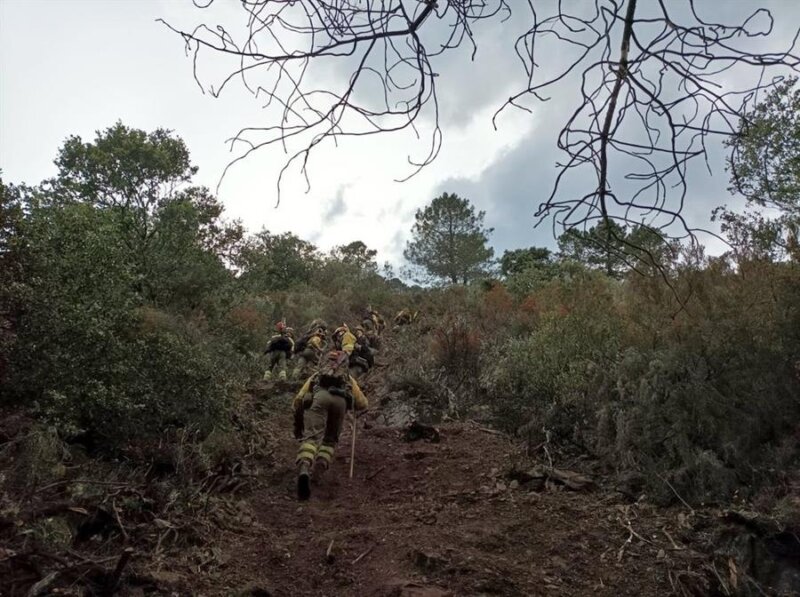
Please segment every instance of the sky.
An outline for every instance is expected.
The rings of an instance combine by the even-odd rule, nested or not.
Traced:
[[[473,60],[468,46],[434,59],[443,143],[437,160],[408,182],[395,182],[411,172],[408,159],[424,157],[431,122],[428,114],[420,122],[421,140],[410,133],[344,139],[336,146],[324,143],[312,156],[309,167],[310,191],[296,169],[285,177],[279,205],[276,189],[277,176],[287,157],[279,145],[262,150],[231,168],[217,190],[228,217],[240,219],[253,233],[264,227],[275,233],[290,231],[326,249],[359,239],[378,251],[379,261],[402,265],[402,251],[410,235],[415,211],[444,191],[459,193],[486,213],[486,225],[495,229],[490,241],[499,257],[503,250],[537,245],[554,247],[553,231],[549,221],[535,229],[534,211],[552,186],[560,156],[556,148],[556,135],[573,105],[575,90],[565,86],[550,102],[536,105],[532,114],[518,110],[504,111],[493,127],[492,114],[524,81],[524,73],[514,54],[513,40],[526,22],[514,18],[504,23],[497,19],[475,25],[477,52]],[[243,127],[274,125],[276,113],[235,83],[218,98],[202,91],[192,76],[192,59],[185,54],[183,41],[155,19],[186,27],[211,19],[188,0],[0,0],[0,167],[7,182],[35,184],[55,173],[54,159],[58,148],[70,134],[89,139],[118,120],[129,126],[149,130],[168,127],[185,140],[199,170],[195,182],[216,189],[226,165],[236,156],[225,142]],[[712,207],[726,203],[736,207],[742,203],[728,193],[722,147],[710,146],[711,175],[700,164],[690,171],[686,214],[692,224],[706,227]],[[777,17],[774,37],[756,39],[756,47],[786,47],[800,21],[800,4],[792,0],[764,1]],[[310,77],[321,84],[339,85],[347,74],[346,65],[322,64]],[[213,17],[236,26],[239,13],[233,0],[218,0]],[[754,7],[751,0],[706,1],[732,17]],[[211,57],[199,63],[204,84],[211,84],[226,65]],[[433,22],[425,33],[434,39],[445,30],[446,24]],[[577,192],[586,181],[578,178],[566,182],[564,192]],[[565,58],[556,52],[548,56],[548,66],[557,68]],[[712,251],[723,248],[712,238],[707,239]]]

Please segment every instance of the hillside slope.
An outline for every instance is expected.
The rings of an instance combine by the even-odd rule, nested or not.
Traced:
[[[196,579],[196,591],[215,595],[238,591],[276,595],[513,595],[556,594],[641,595],[667,594],[671,589],[667,572],[679,554],[658,527],[665,521],[650,509],[627,506],[603,492],[572,492],[554,484],[551,490],[532,491],[504,477],[503,472],[518,455],[514,445],[505,438],[465,425],[442,426],[440,442],[403,442],[400,430],[383,427],[359,430],[354,479],[347,479],[350,433],[344,435],[335,463],[307,503],[297,503],[294,494],[293,442],[281,442],[274,472],[260,483],[247,502],[254,522],[252,531],[244,536],[222,535],[219,546],[227,564]],[[643,537],[652,537],[647,544],[636,537],[629,542],[628,520]]]
[[[247,458],[219,458],[221,464],[201,474],[190,472],[196,455],[184,438],[161,459],[155,456],[147,470],[125,469],[124,463],[72,459],[61,479],[2,499],[0,517],[0,595],[340,595],[442,597],[446,595],[710,595],[755,594],[747,575],[758,569],[761,581],[790,591],[800,583],[800,571],[791,561],[794,551],[781,552],[781,534],[737,513],[684,507],[658,508],[634,487],[621,487],[589,459],[579,456],[570,459],[541,450],[532,458],[517,440],[471,421],[448,422],[419,434],[402,414],[411,408],[391,391],[380,367],[362,382],[372,407],[358,422],[353,479],[348,478],[352,429],[348,420],[331,470],[314,486],[310,502],[296,501],[295,441],[291,437],[290,399],[295,385],[258,384],[242,399],[239,438],[250,443]],[[21,427],[13,433],[6,427],[2,431],[6,457],[32,433]]]

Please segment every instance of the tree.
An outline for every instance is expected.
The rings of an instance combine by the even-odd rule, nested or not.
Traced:
[[[119,447],[130,439],[162,434],[168,427],[187,427],[205,434],[217,423],[233,389],[241,357],[221,336],[214,336],[235,280],[224,264],[224,254],[234,252],[242,227],[230,227],[220,219],[222,208],[206,188],[187,186],[193,173],[183,141],[163,132],[149,134],[118,125],[98,135],[94,143],[85,143],[76,137],[69,138],[58,154],[59,175],[38,188],[3,193],[0,213],[13,215],[0,236],[0,255],[12,255],[24,272],[24,306],[14,323],[15,338],[8,352],[9,372],[5,399],[27,405],[67,435],[81,435],[98,445]],[[0,344],[0,361],[5,357],[6,345]]]
[[[614,221],[601,222],[587,230],[575,229],[566,230],[558,239],[559,253],[560,258],[579,262],[593,269],[601,269],[610,277],[621,278],[626,268],[623,249],[626,230]]]
[[[424,156],[410,159],[411,176],[433,161],[442,145],[436,78],[448,76],[439,59],[465,44],[478,51],[473,33],[483,21],[515,18],[526,25],[513,43],[521,64],[519,85],[497,111],[516,108],[526,111],[556,94],[575,99],[556,142],[562,154],[553,188],[536,210],[536,218],[552,217],[563,230],[583,228],[600,220],[636,223],[629,214],[647,218],[653,227],[677,223],[689,234],[694,231],[682,216],[687,189],[686,173],[691,160],[702,161],[712,140],[736,135],[736,124],[746,113],[758,91],[775,87],[786,72],[800,71],[800,59],[789,36],[786,47],[753,50],[754,38],[770,38],[774,23],[771,11],[761,6],[726,23],[712,1],[701,9],[695,1],[684,4],[630,0],[596,0],[574,3],[509,2],[505,0],[386,0],[378,3],[344,0],[335,2],[254,0],[240,4],[246,26],[238,31],[215,21],[184,30],[163,23],[182,38],[192,58],[198,86],[216,96],[239,83],[259,101],[266,90],[272,121],[240,130],[231,145],[242,149],[235,162],[269,146],[292,147],[284,172],[295,163],[305,175],[311,152],[344,136],[361,136],[424,129],[430,133]],[[206,54],[230,62],[217,83],[203,84],[197,68]],[[314,76],[314,67],[327,68],[337,62],[347,72],[335,78]],[[204,14],[213,14],[212,0],[196,7]],[[563,192],[566,177],[576,181],[574,192]]]
[[[619,279],[630,270],[657,269],[663,272],[674,256],[676,249],[667,240],[661,232],[643,224],[628,229],[611,220],[602,221],[587,230],[575,229],[566,230],[558,239],[560,258],[579,262],[593,269],[601,269],[607,276]]]
[[[507,277],[519,273],[533,267],[543,266],[551,261],[551,251],[543,247],[530,247],[524,249],[506,250],[500,260],[500,270],[502,275]]]
[[[247,240],[236,263],[241,272],[240,279],[243,285],[251,291],[262,292],[273,290],[288,290],[310,282],[313,274],[322,262],[315,246],[291,233],[272,234],[267,230],[263,230],[253,237]]]
[[[731,177],[731,192],[744,194],[748,206],[756,209],[739,214],[722,207],[716,209],[712,218],[721,221],[720,229],[727,237],[737,259],[780,260],[788,254],[795,258],[799,256],[797,239],[800,234],[800,88],[795,77],[776,87],[740,121],[738,134],[728,141],[728,145],[732,150],[728,164]],[[760,212],[763,207],[775,208],[778,213],[773,217]]]
[[[127,224],[144,243],[152,232],[154,215],[160,206],[174,196],[182,185],[188,184],[198,168],[191,165],[188,149],[182,139],[173,136],[169,130],[157,129],[151,133],[127,127],[119,122],[104,131],[97,131],[94,142],[85,142],[78,136],[69,137],[60,150],[55,162],[58,168],[58,177],[53,181],[54,195],[60,199],[86,202],[101,208],[114,208],[124,214],[128,220]]]
[[[731,175],[731,191],[743,194],[749,202],[759,206],[770,206],[791,214],[800,214],[800,89],[797,78],[791,78],[778,86],[741,119],[738,132],[726,144],[733,150],[728,162]]]
[[[543,285],[559,277],[565,278],[574,274],[576,270],[583,269],[578,264],[568,263],[555,259],[551,251],[543,247],[531,247],[527,248],[506,251],[499,262],[502,275],[506,277],[506,286],[513,294],[519,297],[524,297]]]
[[[119,222],[123,241],[129,249],[128,258],[136,263],[137,285],[144,301],[159,304],[172,303],[176,296],[166,297],[165,292],[183,294],[183,305],[190,307],[205,294],[213,292],[216,283],[225,277],[224,264],[230,262],[239,250],[245,232],[239,222],[229,223],[222,220],[223,207],[207,188],[189,185],[198,168],[191,164],[189,152],[183,140],[163,128],[151,132],[130,128],[119,122],[106,130],[97,132],[93,142],[85,142],[78,136],[69,137],[60,149],[55,161],[59,174],[44,187],[43,200],[45,205],[62,206],[71,203],[81,203],[107,212]]]
[[[334,248],[331,252],[331,257],[347,265],[351,265],[361,272],[368,273],[377,273],[378,267],[376,260],[377,251],[369,248],[361,241],[355,241],[345,245],[341,245]]]
[[[22,258],[23,242],[21,235],[21,228],[24,218],[19,188],[12,185],[6,185],[0,176],[0,384],[2,384],[6,376],[8,354],[14,343],[16,322],[20,313],[23,309],[22,304],[27,293],[24,281],[26,277]]]
[[[486,246],[489,235],[494,231],[483,227],[485,212],[477,212],[467,199],[463,199],[454,194],[445,193],[431,201],[430,205],[416,212],[414,226],[412,230],[413,240],[407,244],[404,254],[405,258],[414,265],[421,268],[433,279],[444,280],[454,284],[461,283],[465,284],[486,273],[494,253],[492,248]]]

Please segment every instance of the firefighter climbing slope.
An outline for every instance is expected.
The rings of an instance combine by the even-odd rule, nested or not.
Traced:
[[[294,435],[300,442],[296,463],[298,468],[297,491],[299,500],[307,500],[310,496],[312,475],[319,477],[328,469],[332,461],[346,415],[348,410],[365,410],[369,405],[355,378],[349,375],[348,356],[344,351],[334,350],[324,356],[317,372],[308,378],[292,402],[294,413]]]
[[[351,333],[348,324],[343,324],[333,332],[333,340],[335,348],[338,350],[344,351],[349,357],[355,349],[357,342],[356,336]]]
[[[316,364],[326,347],[325,334],[325,328],[321,325],[311,330],[298,341],[295,346],[295,356],[296,362],[292,372],[292,379],[299,379],[305,368],[310,364]]]
[[[294,342],[292,338],[293,331],[282,321],[277,323],[275,328],[278,333],[271,338],[264,352],[269,356],[268,366],[264,374],[263,379],[267,381],[271,380],[275,371],[277,371],[278,380],[286,380],[287,361],[291,356],[294,349]]]

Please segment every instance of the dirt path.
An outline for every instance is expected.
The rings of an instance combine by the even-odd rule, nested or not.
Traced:
[[[671,593],[662,534],[650,544],[634,537],[631,542],[624,522],[639,515],[602,490],[588,493],[564,491],[531,491],[511,485],[501,472],[515,456],[515,448],[506,438],[463,426],[443,426],[440,443],[403,442],[398,429],[374,428],[359,431],[355,479],[348,480],[350,432],[344,434],[333,466],[306,504],[295,499],[294,441],[280,441],[274,470],[260,480],[247,501],[253,519],[252,533],[220,536],[218,546],[226,563],[194,578],[193,589],[202,594],[297,595],[388,595],[421,596],[460,595],[658,595]],[[659,533],[652,520],[635,522],[642,539]],[[325,557],[332,540],[331,558]]]

